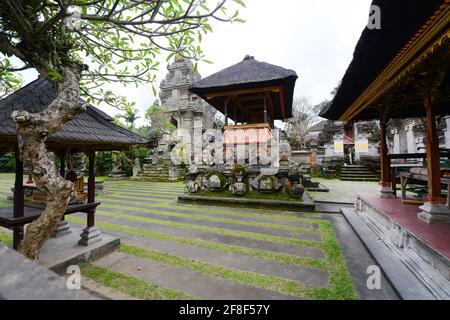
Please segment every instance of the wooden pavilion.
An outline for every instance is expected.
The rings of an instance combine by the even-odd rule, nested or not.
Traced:
[[[195,83],[189,90],[199,96],[225,115],[225,122],[228,126],[228,118],[232,119],[236,123],[246,124],[265,123],[273,127],[274,120],[284,120],[292,117],[292,109],[293,93],[296,80],[298,77],[295,71],[259,61],[250,56],[246,56],[243,61],[218,72]]]
[[[275,164],[267,158],[279,153],[273,151],[280,149],[280,141],[275,142],[273,130],[275,120],[285,120],[292,117],[292,106],[295,83],[298,77],[295,71],[287,69],[267,63],[258,61],[253,56],[246,56],[243,61],[222,70],[197,82],[188,89],[225,115],[225,123],[222,140],[217,146],[220,150],[216,150],[215,154],[225,155],[225,159],[215,159],[216,163],[199,174],[193,176],[194,181],[188,182],[188,189],[193,193],[199,188],[208,188],[212,190],[230,188],[235,195],[244,195],[247,189],[253,190],[274,192],[281,189],[286,191],[285,186],[289,183],[287,166],[283,168],[276,168],[272,174],[263,174],[261,167],[268,168]],[[224,174],[230,183],[230,187],[226,184]],[[215,182],[221,181],[222,186],[217,186]],[[229,119],[233,121],[233,125],[229,125]],[[238,167],[240,174],[235,174]],[[210,182],[204,183],[208,178]]]
[[[357,204],[356,213],[360,215],[367,224],[376,224],[379,236],[389,243],[395,238],[395,247],[403,248],[399,254],[406,254],[406,250],[411,249],[424,259],[416,265],[421,265],[424,260],[433,265],[448,281],[450,278],[450,212],[446,198],[450,196],[442,187],[450,185],[446,176],[449,168],[440,168],[441,157],[449,158],[448,150],[439,150],[439,143],[436,131],[436,117],[450,114],[450,0],[430,0],[409,2],[406,7],[403,0],[374,0],[373,5],[379,6],[381,11],[381,29],[364,29],[355,49],[353,58],[343,78],[334,100],[322,110],[320,116],[333,120],[352,121],[377,119],[380,123],[381,133],[380,147],[381,167],[380,196],[368,195],[360,195]],[[389,119],[420,117],[426,119],[426,154],[416,154],[388,155],[386,140],[386,130]],[[428,188],[428,194],[424,200],[424,205],[411,204],[396,198],[395,190],[400,177],[403,185],[410,181],[424,181]],[[392,174],[390,159],[425,158],[427,166],[422,170],[412,170],[398,177]],[[438,285],[433,287],[438,297],[449,297],[450,293],[438,295]]]
[[[244,60],[199,81],[188,89],[196,94],[224,114],[225,118],[224,136],[223,141],[225,145],[247,145],[251,143],[267,143],[271,138],[275,120],[285,120],[292,117],[292,106],[295,83],[298,77],[295,71],[287,69],[267,63],[258,61],[253,57],[247,55]],[[234,125],[229,125],[229,119],[233,120]]]
[[[60,174],[65,178],[65,162],[68,154],[83,152],[89,157],[89,171],[87,201],[70,204],[67,208],[65,214],[83,212],[87,214],[87,226],[83,231],[79,244],[86,246],[98,240],[100,233],[95,227],[95,221],[94,217],[96,208],[100,203],[95,201],[95,151],[129,150],[133,145],[145,145],[149,142],[140,136],[113,123],[110,116],[93,106],[89,106],[85,112],[78,115],[64,126],[62,130],[50,135],[47,140],[47,148],[60,158]],[[15,124],[10,114],[15,110],[25,110],[36,113],[41,111],[56,97],[56,93],[51,83],[43,78],[39,78],[0,101],[0,155],[9,152],[14,152],[16,156],[16,167],[14,193],[14,207],[4,207],[0,209],[0,226],[13,230],[13,246],[16,250],[20,242],[23,238],[24,226],[40,216],[42,209],[26,206],[24,202],[23,165],[19,157]]]

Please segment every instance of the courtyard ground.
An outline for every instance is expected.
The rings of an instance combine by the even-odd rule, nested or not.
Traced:
[[[379,186],[378,182],[349,181],[342,181],[338,179],[313,178],[313,181],[318,182],[322,184],[330,190],[329,192],[309,192],[310,196],[316,201],[332,202],[345,203],[353,203],[356,201],[358,193],[371,193],[375,194],[379,191]]]
[[[119,237],[122,242],[120,252],[114,253],[82,268],[85,287],[114,298],[161,299],[369,299],[389,299],[395,297],[387,282],[383,279],[383,290],[372,292],[366,288],[366,266],[374,263],[342,216],[335,214],[305,213],[216,207],[180,204],[176,202],[177,195],[184,192],[182,183],[139,182],[123,180],[105,182],[107,195],[96,199],[102,203],[96,214],[96,224],[102,231]],[[0,206],[10,206],[10,202],[3,200],[13,184],[13,175],[0,173]],[[82,227],[85,223],[85,215],[77,214],[66,218],[72,225]],[[0,231],[0,241],[10,243],[12,234],[4,229]]]

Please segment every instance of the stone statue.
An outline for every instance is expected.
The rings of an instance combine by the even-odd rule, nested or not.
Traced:
[[[121,154],[119,151],[113,151],[112,154],[113,167],[110,174],[109,175],[110,178],[121,178],[126,177],[126,174],[123,169]]]
[[[133,177],[136,177],[141,169],[141,167],[140,163],[139,158],[136,157],[134,161],[133,168]]]

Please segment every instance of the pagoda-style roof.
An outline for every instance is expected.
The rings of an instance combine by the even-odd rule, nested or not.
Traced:
[[[263,62],[258,61],[252,57],[246,56],[244,60],[197,82],[188,89],[202,98],[221,112],[225,114],[225,103],[227,106],[227,115],[236,122],[244,122],[251,123],[262,122],[264,100],[266,100],[268,113],[271,120],[283,120],[292,117],[292,105],[295,82],[298,77],[295,71],[284,68]]]
[[[134,145],[143,145],[149,143],[146,139],[113,123],[113,118],[97,108],[90,105],[85,112],[79,114],[73,119],[65,124],[62,129],[50,135],[47,140],[47,143],[51,149],[71,149],[80,151],[91,150],[117,150],[126,149]],[[17,140],[16,125],[14,121],[11,117],[11,113],[15,110],[25,110],[34,113],[40,112],[50,103],[56,98],[56,92],[52,84],[43,78],[39,78],[32,82],[0,101],[0,148],[9,150],[15,146]]]
[[[448,56],[449,48],[448,40],[449,30],[450,0],[433,0],[413,1],[395,0],[374,0],[372,4],[380,7],[381,13],[381,29],[373,29],[365,28],[356,46],[352,60],[343,78],[340,86],[331,104],[325,106],[319,116],[333,120],[366,120],[379,118],[379,108],[385,105],[389,110],[389,117],[394,118],[424,117],[423,99],[419,93],[420,81],[429,71],[447,68],[449,60]],[[442,83],[439,97],[436,103],[436,114],[448,114],[449,97],[448,92],[450,81],[448,73]]]

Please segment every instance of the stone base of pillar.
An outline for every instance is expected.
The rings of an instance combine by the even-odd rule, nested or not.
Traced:
[[[380,184],[379,195],[380,197],[385,199],[388,198],[395,198],[394,192],[390,185],[386,185]]]
[[[62,237],[66,235],[71,233],[71,227],[67,221],[65,220],[60,220],[62,221],[58,222],[57,228],[53,234],[50,236],[53,238],[57,238]]]
[[[450,223],[450,212],[449,208],[445,205],[441,204],[435,204],[427,202],[419,208],[423,210],[417,214],[417,218],[422,221],[429,224],[444,223]]]
[[[94,227],[86,227],[81,234],[81,238],[78,243],[80,245],[84,246],[88,246],[97,242],[101,241],[102,240],[101,236],[100,238],[101,232],[98,228]]]

